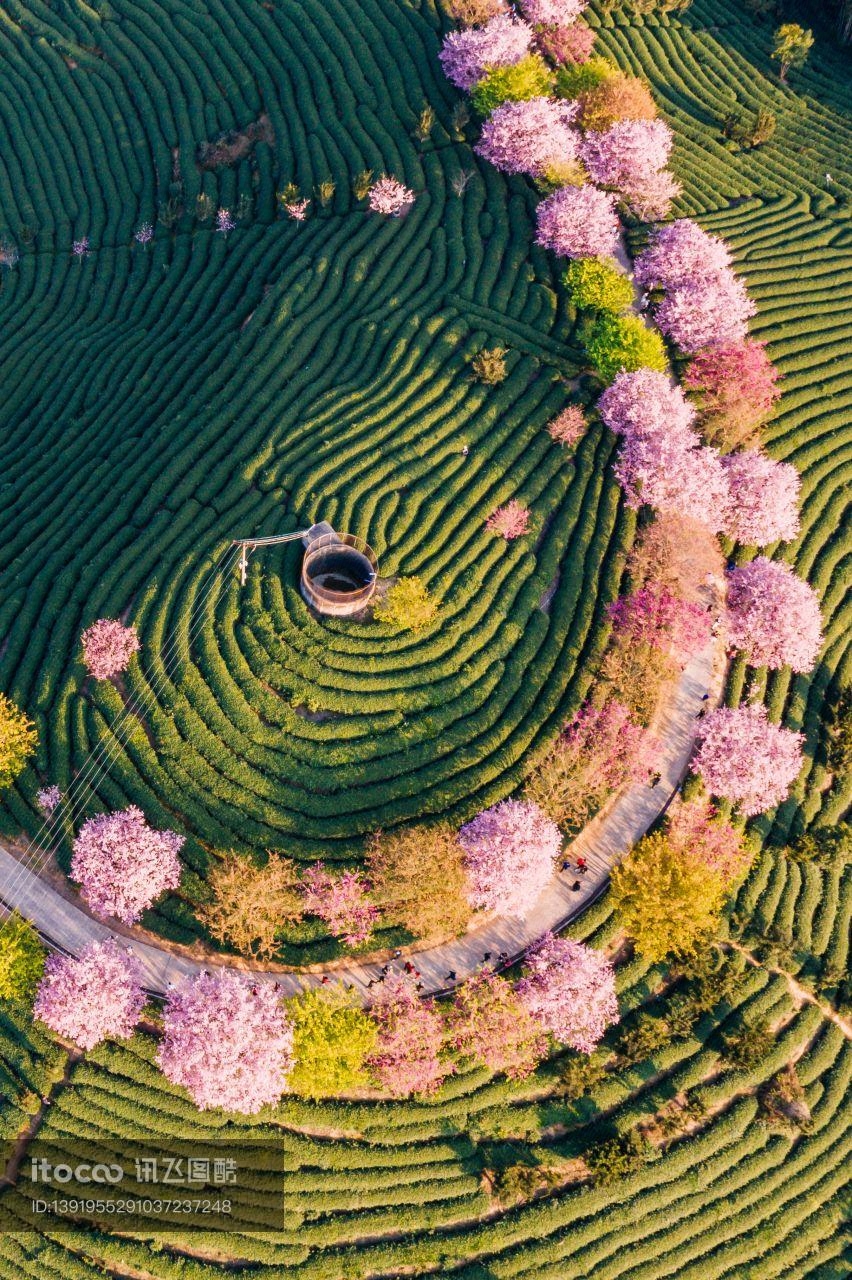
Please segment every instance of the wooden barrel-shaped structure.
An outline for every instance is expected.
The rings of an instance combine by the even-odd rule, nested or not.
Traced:
[[[301,592],[306,601],[321,614],[344,616],[359,612],[368,604],[376,589],[378,570],[375,554],[368,544],[355,535],[331,531],[317,536],[305,538],[306,545],[301,574]]]

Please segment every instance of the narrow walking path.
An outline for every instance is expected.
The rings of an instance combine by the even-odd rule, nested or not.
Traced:
[[[569,846],[563,858],[574,865],[578,856],[585,858],[588,871],[582,876],[572,870],[557,873],[527,918],[494,917],[457,939],[406,955],[418,969],[425,993],[441,992],[475,972],[488,953],[495,964],[502,953],[513,960],[548,930],[564,928],[605,890],[611,870],[662,813],[681,782],[692,751],[698,711],[719,701],[723,685],[724,661],[720,643],[713,641],[690,661],[659,710],[652,727],[661,747],[655,766],[661,776],[658,785],[632,784],[615,797]],[[196,959],[128,933],[116,933],[24,866],[7,847],[0,845],[0,901],[29,918],[48,942],[60,950],[76,954],[89,942],[112,937],[131,947],[140,962],[146,987],[153,993],[165,994],[170,984],[202,970],[229,967],[214,960]],[[286,995],[321,984],[324,975],[352,984],[363,1002],[369,1003],[372,985],[380,975],[383,962],[362,963],[354,960],[308,972],[288,972],[250,969],[253,979],[278,982]],[[580,880],[580,891],[571,891],[576,880]]]

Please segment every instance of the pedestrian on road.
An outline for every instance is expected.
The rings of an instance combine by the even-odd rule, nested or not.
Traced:
[[[587,870],[587,864],[585,858],[581,856],[577,858],[577,871],[581,874],[585,874]]]
[[[447,975],[447,980],[454,983],[457,979],[457,972],[451,969]]]
[[[658,771],[654,771],[651,775],[649,779],[649,785],[651,788],[655,788],[661,780],[661,773]]]
[[[492,951],[486,951],[483,956],[483,962],[487,963],[491,960],[492,956]]]
[[[579,880],[574,880],[572,887],[572,892],[579,892],[581,888],[581,884]]]
[[[562,861],[561,870],[565,872],[571,869],[571,864],[569,860]]]
[[[706,714],[706,708],[701,708],[703,709],[699,710],[695,717],[696,720],[700,720],[704,718]]]
[[[408,974],[412,974],[414,971],[414,965],[410,961],[406,961],[403,967],[405,972]]]
[[[381,974],[385,977],[387,976],[390,970],[390,965],[384,965],[381,970]]]
[[[401,948],[396,948],[393,953],[393,958],[396,959],[400,958],[402,954]]]
[[[324,975],[321,979],[321,985],[325,985],[329,983],[330,979],[328,975]]]
[[[416,985],[416,990],[419,991],[423,991],[424,989],[424,983],[420,980]]]
[[[702,702],[704,702],[708,701],[710,696],[708,692],[704,692],[706,693],[702,695]]]

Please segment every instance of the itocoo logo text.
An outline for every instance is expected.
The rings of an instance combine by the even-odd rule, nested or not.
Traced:
[[[123,1179],[124,1171],[121,1165],[99,1163],[81,1162],[74,1166],[63,1163],[54,1164],[44,1158],[32,1158],[30,1174],[33,1182],[49,1182],[68,1183],[72,1181],[82,1184],[117,1184]]]

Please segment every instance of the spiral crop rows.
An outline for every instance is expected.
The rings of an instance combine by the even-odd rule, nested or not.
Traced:
[[[571,462],[542,428],[566,401],[564,381],[576,373],[570,308],[543,255],[531,249],[530,196],[522,182],[507,183],[473,156],[451,124],[451,99],[437,60],[441,21],[433,5],[313,3],[168,5],[122,0],[98,6],[7,5],[0,34],[9,83],[0,108],[6,136],[0,228],[19,261],[3,275],[5,562],[8,585],[0,605],[0,683],[39,723],[40,757],[8,800],[6,827],[35,829],[32,795],[45,780],[71,790],[76,826],[91,809],[137,803],[154,823],[187,831],[186,861],[203,876],[210,848],[284,848],[295,857],[359,857],[364,833],[428,814],[470,815],[516,786],[530,753],[579,703],[629,531],[606,467],[612,444],[594,429]],[[365,538],[377,551],[382,575],[419,575],[444,603],[438,624],[413,639],[376,624],[317,621],[296,593],[298,550],[256,552],[244,591],[232,560],[217,568],[233,537],[284,532],[322,519]],[[144,645],[122,695],[108,682],[85,682],[78,636],[96,616],[129,617]],[[370,215],[351,187],[362,170],[394,173],[418,194],[405,219]],[[514,495],[533,510],[532,534],[510,546],[483,529],[490,511]],[[483,347],[508,347],[509,378],[497,388],[474,383],[468,359]],[[194,936],[192,905],[172,897],[159,908],[158,927],[181,939]],[[291,181],[314,201],[303,225],[282,216],[275,196]],[[111,754],[88,786],[73,781],[95,747]],[[438,116],[425,144],[412,136],[425,105]],[[218,235],[212,214],[228,208],[237,228]],[[328,180],[337,188],[325,207],[316,192]],[[155,228],[150,244],[133,238],[148,223]],[[127,722],[126,698],[145,710]],[[462,196],[451,184],[470,171]]]

